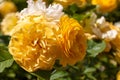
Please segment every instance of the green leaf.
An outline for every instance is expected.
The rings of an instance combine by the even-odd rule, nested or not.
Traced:
[[[93,73],[88,73],[87,76],[89,79],[90,80],[97,80],[94,75],[91,74]]]
[[[79,7],[75,4],[69,6],[70,10],[73,14],[76,13],[77,10],[79,10]]]
[[[90,16],[90,14],[84,14],[86,13],[82,14],[75,14],[74,13],[73,18],[79,21],[84,19]]]
[[[95,57],[100,53],[106,48],[106,45],[104,41],[100,41],[88,40],[87,44],[88,44],[87,52],[90,57]]]
[[[4,71],[5,68],[9,68],[13,63],[15,61],[11,58],[12,59],[8,59],[4,61],[0,61],[0,73]]]
[[[95,72],[96,70],[96,68],[92,67],[87,67],[83,73],[85,74]]]
[[[71,80],[71,78],[69,77],[63,77],[65,78],[60,78],[54,80]]]
[[[13,63],[14,61],[12,57],[9,53],[7,47],[3,45],[0,45],[0,73],[4,71],[5,68],[9,68]]]
[[[39,80],[49,80],[50,76],[52,72],[48,70],[49,71],[45,70],[37,70],[36,72],[30,73],[33,75],[37,77],[38,79]]]
[[[12,59],[12,57],[9,53],[6,46],[1,46],[0,44],[0,62],[10,59]]]
[[[96,68],[92,67],[86,67],[83,73],[91,80],[98,80],[94,77],[96,76],[93,76],[93,73],[96,72]]]
[[[8,45],[10,38],[10,36],[7,36],[0,34],[0,44],[4,44],[3,43],[6,45]]]
[[[51,75],[50,80],[62,80],[62,78],[64,78],[68,76],[69,75],[68,72],[60,70],[59,70],[57,71],[56,71]],[[63,80],[70,80],[70,78],[66,79]]]

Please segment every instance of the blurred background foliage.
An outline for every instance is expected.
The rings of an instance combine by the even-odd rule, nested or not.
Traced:
[[[50,71],[42,71],[40,70],[33,73],[29,73],[25,71],[18,65],[14,61],[11,55],[9,54],[7,46],[8,46],[9,41],[10,37],[8,36],[3,35],[1,31],[0,33],[0,80],[37,80],[116,80],[116,76],[118,71],[120,70],[120,66],[116,61],[113,55],[113,50],[111,49],[110,53],[101,52],[105,49],[105,47],[106,45],[104,41],[98,40],[89,40],[87,41],[88,45],[87,52],[86,50],[87,55],[86,56],[82,62],[79,62],[73,66],[62,67],[58,64],[59,62],[58,60],[54,66],[54,69]],[[90,12],[89,13],[95,10],[96,6],[94,6],[88,3],[86,6],[81,8],[74,4],[69,6],[68,7],[64,9],[64,12],[69,15],[69,16],[74,18],[80,22],[83,20],[87,19],[91,15],[86,12]],[[99,17],[101,16],[105,16],[107,20],[107,21],[114,22],[120,21],[120,5],[118,5],[118,8],[113,11],[109,13],[104,14],[95,12]],[[17,7],[18,11],[20,11],[27,6],[26,1],[27,0],[12,0],[10,1],[14,2]],[[48,0],[48,4],[52,3],[53,0]],[[0,17],[0,21],[1,20],[4,18]]]

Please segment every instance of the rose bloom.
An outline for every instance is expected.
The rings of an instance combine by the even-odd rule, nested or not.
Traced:
[[[8,14],[4,17],[4,18],[1,23],[1,30],[4,35],[11,35],[12,30],[16,25],[18,20],[17,13],[10,13]]]
[[[76,4],[80,7],[85,5],[86,4],[86,0],[54,0],[55,3],[59,3],[65,7],[67,7],[69,5]]]
[[[114,10],[117,6],[117,0],[92,0],[92,4],[94,5],[98,5],[99,6],[99,10],[102,12],[110,12]]]
[[[14,12],[18,11],[17,10],[17,9],[14,3],[10,1],[4,1],[0,3],[0,13],[3,17],[4,16],[9,13]]]
[[[63,16],[60,21],[60,25],[62,38],[58,41],[60,41],[60,44],[62,48],[64,53],[62,54],[61,55],[60,63],[64,66],[68,65],[66,64],[70,64],[72,65],[76,63],[77,61],[81,61],[85,56],[86,50],[86,44],[87,46],[86,42],[86,38],[84,34],[83,29],[77,21],[73,19],[68,17],[69,16]]]
[[[47,9],[43,1],[39,0],[35,2],[31,0],[29,0],[28,3],[28,8],[27,8],[22,11],[21,12],[20,20],[16,26],[15,29],[14,33],[12,34],[11,39],[9,45],[9,50],[16,62],[23,68],[27,71],[30,72],[32,72],[39,69],[44,70],[51,70],[56,60],[59,60],[61,65],[65,66],[68,65],[72,65],[79,61],[80,61],[84,58],[86,51],[86,38],[84,35],[83,29],[77,21],[72,18],[70,18],[67,16],[63,14],[61,5],[56,4],[54,5],[50,5]]]
[[[28,17],[29,21],[25,22],[22,22],[17,25],[17,27],[23,27],[21,28],[12,35],[9,45],[9,50],[16,62],[27,71],[31,72],[37,69],[40,69],[47,70],[51,69],[54,63],[58,53],[57,51],[60,51],[57,45],[58,45],[56,38],[55,31],[50,27],[56,26],[54,25],[48,24],[45,22],[36,23],[34,22],[34,18]]]

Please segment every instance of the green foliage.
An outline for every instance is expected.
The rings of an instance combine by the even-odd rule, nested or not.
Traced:
[[[8,49],[4,46],[0,46],[0,62],[10,59],[12,59],[12,57],[7,50]]]
[[[50,78],[50,80],[71,80],[69,76],[69,73],[65,71],[61,70],[56,71],[55,69],[55,72],[53,72]]]
[[[90,12],[94,10],[95,8],[95,6],[91,5],[90,4],[84,7],[81,7],[81,8],[76,5],[77,4],[75,4],[68,6],[65,10],[64,8],[64,12],[70,16],[71,17],[79,21],[80,21],[90,16],[91,15],[86,13],[89,12]]]
[[[11,67],[7,68],[1,73],[0,74],[0,80],[36,80],[36,77],[25,71],[18,65],[14,62],[13,61],[13,65]]]
[[[6,45],[7,46],[9,42],[10,38],[9,36],[3,35],[0,33],[0,47],[2,45]]]
[[[11,55],[9,54],[7,46],[4,45],[5,42],[6,42],[7,45],[8,42],[7,41],[8,40],[8,37],[0,35],[0,73],[4,71],[4,69],[10,67],[13,64],[14,61]],[[5,42],[2,41],[5,41]],[[3,42],[3,43],[2,43]]]
[[[49,71],[43,70],[38,70],[32,73],[31,74],[35,76],[40,80],[49,80],[51,73],[51,71],[47,70]]]
[[[88,67],[83,73],[88,74],[86,73],[91,73],[96,71],[96,68],[92,67]]]
[[[84,60],[73,65],[74,66],[69,65],[65,67],[58,65],[60,63],[56,61],[56,63],[53,69],[49,71],[42,70],[38,70],[32,73],[29,73],[23,70],[20,66],[15,63],[11,55],[9,54],[8,49],[8,45],[10,37],[0,34],[0,80],[36,80],[36,76],[38,80],[115,80],[117,72],[120,70],[120,66],[115,60],[113,56],[112,52],[108,53],[103,53],[104,50],[106,46],[105,42],[102,40],[88,40],[87,43],[87,50],[86,52],[87,54]],[[71,17],[79,21],[81,21],[89,17],[90,17],[91,14],[88,14],[95,10],[96,6],[89,4],[84,7],[78,7],[78,6],[74,4],[69,6],[63,11]],[[106,17],[108,21],[110,21],[114,22],[119,21],[120,17],[120,8],[118,7],[115,11],[105,14],[100,14],[96,13],[97,15]],[[27,6],[26,1],[27,0],[10,0],[13,1],[15,3],[19,11],[21,10]],[[52,3],[54,1],[52,0],[48,0],[48,4]]]
[[[92,40],[88,40],[87,44],[88,44],[87,52],[89,56],[94,57],[95,57],[100,53],[106,48],[106,45],[104,41],[98,41]]]
[[[0,62],[0,73],[4,71],[5,67],[6,68],[12,67],[11,66],[14,60],[12,59],[7,59],[9,60],[1,61]]]

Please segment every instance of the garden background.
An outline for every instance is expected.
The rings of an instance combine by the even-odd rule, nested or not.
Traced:
[[[49,71],[45,70],[38,70],[34,72],[28,72],[21,68],[14,60],[12,56],[9,52],[8,49],[8,45],[11,37],[7,35],[4,35],[4,34],[1,29],[0,34],[0,80],[120,80],[120,52],[116,57],[114,48],[112,48],[107,52],[104,51],[106,47],[106,44],[104,40],[100,39],[93,39],[91,38],[87,40],[87,49],[85,58],[82,61],[78,62],[74,65],[73,66],[69,65],[65,67],[63,67],[57,63],[59,62],[57,60],[54,66],[55,66],[55,68]],[[94,12],[96,14],[99,19],[102,16],[104,16],[107,22],[109,22],[113,24],[120,21],[120,1],[118,0],[118,3],[116,3],[117,7],[114,10],[106,12],[101,12],[97,11],[97,6],[92,4],[91,5],[91,0],[87,0],[87,2],[84,6],[80,7],[76,4],[71,4],[66,6],[63,11],[69,16],[72,18],[76,19],[82,26],[87,26],[87,25],[91,20],[91,16]],[[27,5],[26,0],[0,0],[0,8],[1,10],[1,4],[5,1],[9,1],[13,2],[16,6],[18,12],[22,10],[27,7]],[[0,21],[2,22],[5,16],[3,12],[0,10]],[[48,5],[54,2],[53,0],[46,0],[47,4]],[[4,7],[9,9],[9,7]],[[107,0],[103,0],[105,1]],[[119,41],[118,43],[120,43]]]

